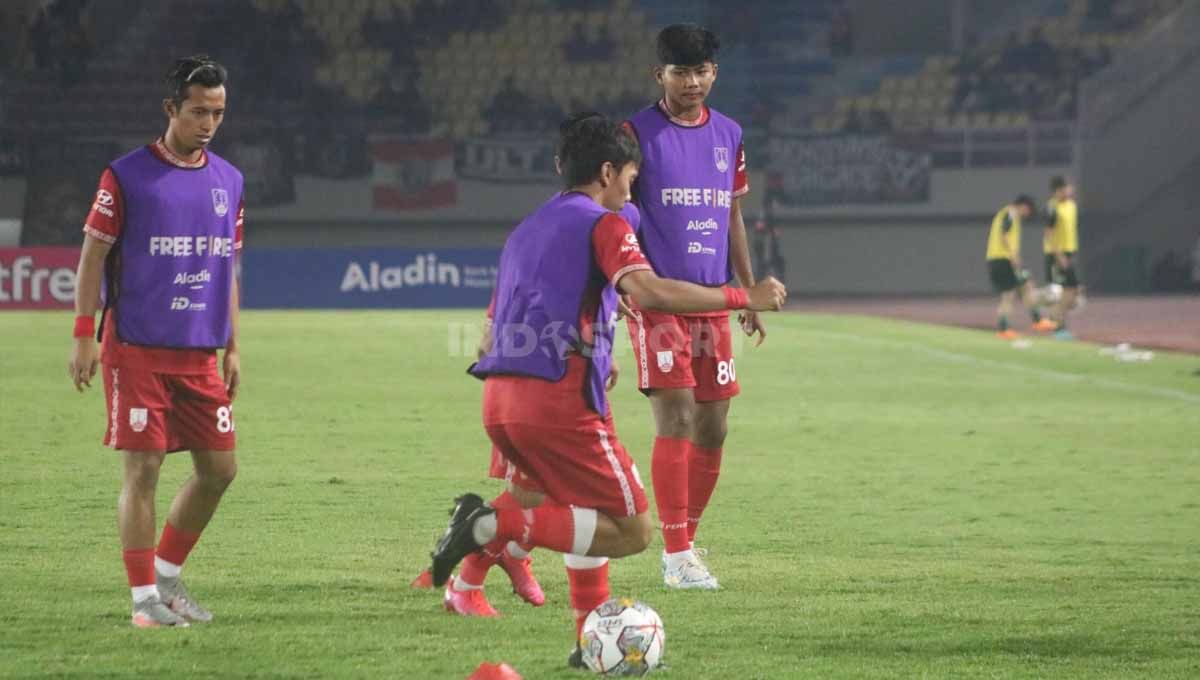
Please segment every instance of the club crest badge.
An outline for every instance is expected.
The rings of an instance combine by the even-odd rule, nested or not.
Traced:
[[[661,372],[668,373],[673,369],[673,351],[659,351],[657,354],[657,365]]]
[[[129,414],[129,422],[131,429],[135,432],[141,433],[146,429],[148,422],[148,410],[145,408],[131,408]]]
[[[716,168],[721,172],[726,172],[729,168],[729,151],[728,147],[714,147],[714,159]]]
[[[226,216],[229,210],[228,195],[225,189],[214,188],[212,191],[213,205],[215,213],[218,217],[222,217]]]

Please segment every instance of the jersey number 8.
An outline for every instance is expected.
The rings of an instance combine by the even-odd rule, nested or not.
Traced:
[[[733,358],[727,362],[723,361],[717,363],[717,374],[716,378],[717,384],[723,386],[736,381],[736,372]]]

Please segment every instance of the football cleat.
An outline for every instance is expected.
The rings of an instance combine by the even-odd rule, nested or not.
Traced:
[[[1057,330],[1057,323],[1050,319],[1046,318],[1043,318],[1032,326],[1033,330],[1042,333],[1049,333]]]
[[[157,586],[162,602],[175,613],[191,622],[211,622],[213,618],[212,613],[200,605],[189,594],[180,578],[168,578],[156,572]]]
[[[1065,328],[1061,328],[1054,333],[1054,337],[1058,340],[1065,341],[1070,341],[1075,339],[1073,335],[1070,331]]]
[[[445,609],[450,612],[464,616],[495,617],[500,615],[498,611],[492,607],[482,588],[462,591],[455,590],[453,578],[446,586],[443,605]]]
[[[452,511],[449,525],[431,555],[432,564],[430,570],[434,587],[441,587],[445,585],[455,567],[469,554],[479,549],[481,545],[475,541],[473,530],[474,523],[478,518],[496,512],[491,507],[486,505],[481,497],[472,493],[467,493],[455,499],[456,505]]]
[[[1000,331],[997,333],[997,337],[1004,340],[1014,340],[1020,337],[1018,333],[1011,329],[1009,329],[1004,331]]]
[[[716,590],[720,588],[718,581],[709,571],[707,567],[697,559],[693,557],[689,559],[665,560],[663,572],[663,579],[666,586],[676,589],[689,589]]]
[[[410,582],[410,587],[414,589],[433,589],[432,576],[429,570],[425,569],[415,578]]]
[[[134,603],[131,620],[132,625],[139,628],[178,627],[189,627],[188,621],[177,614],[167,607],[158,596],[153,596],[139,602]]]
[[[545,595],[534,575],[531,568],[532,558],[528,556],[521,560],[509,555],[506,550],[499,560],[498,564],[506,573],[511,581],[514,593],[527,602],[535,607],[541,607],[545,602]]]
[[[567,662],[568,667],[576,669],[586,669],[587,667],[583,659],[581,646],[577,640],[574,650],[569,654]]]

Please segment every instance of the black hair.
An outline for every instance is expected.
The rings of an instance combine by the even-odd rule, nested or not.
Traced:
[[[557,150],[565,184],[568,188],[590,183],[596,179],[604,163],[609,162],[619,171],[629,163],[640,163],[642,158],[639,146],[634,136],[622,126],[596,112],[575,113],[560,124],[560,138]]]
[[[173,63],[166,76],[167,96],[179,107],[188,97],[188,90],[191,85],[200,85],[210,89],[223,85],[229,77],[226,68],[206,55],[200,54],[178,59]]]
[[[1054,176],[1050,181],[1050,188],[1051,192],[1055,192],[1067,186],[1066,178],[1060,175],[1058,176]]]
[[[1022,194],[1017,196],[1013,203],[1018,206],[1025,205],[1032,213],[1036,213],[1036,204],[1033,198],[1026,194]]]
[[[720,47],[720,40],[712,31],[695,24],[672,24],[662,29],[657,36],[657,54],[660,65],[672,64],[683,66],[695,66],[715,60],[715,56]]]

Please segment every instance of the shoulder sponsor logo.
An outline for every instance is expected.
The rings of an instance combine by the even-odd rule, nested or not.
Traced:
[[[148,422],[148,409],[144,408],[131,408],[129,412],[129,423],[131,428],[134,432],[141,433],[146,429]]]
[[[217,188],[213,188],[212,193],[214,212],[218,217],[222,217],[226,216],[229,210],[229,206],[228,195],[225,189]]]
[[[95,201],[92,208],[97,212],[107,217],[112,218],[115,216],[114,212],[111,208],[115,201],[114,196],[108,191],[100,188],[97,192]]]
[[[726,172],[729,168],[729,151],[728,147],[714,147],[714,159],[716,168],[721,172]]]
[[[624,236],[624,243],[620,248],[619,253],[640,252],[640,244],[635,234],[629,233]]]
[[[657,365],[661,372],[665,373],[669,373],[673,368],[674,363],[673,358],[673,352],[668,350],[669,351],[661,351],[657,352]]]

